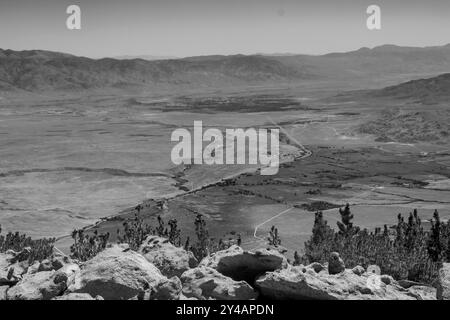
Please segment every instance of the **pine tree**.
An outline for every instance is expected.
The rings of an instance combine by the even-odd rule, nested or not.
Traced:
[[[442,234],[443,225],[440,219],[439,214],[437,210],[435,210],[433,215],[433,219],[431,221],[431,230],[427,245],[428,252],[431,259],[436,262],[443,260],[444,247],[441,232]]]
[[[350,210],[349,204],[347,203],[344,209],[339,208],[339,212],[341,216],[341,221],[338,221],[337,223],[339,230],[339,234],[342,235],[347,236],[352,235],[358,232],[359,228],[358,227],[354,227],[352,221],[354,217]]]
[[[301,263],[301,258],[297,251],[295,251],[294,254],[294,260],[293,265],[296,266],[300,265]]]
[[[334,241],[335,237],[335,233],[333,229],[328,225],[326,220],[323,217],[323,213],[319,211],[315,213],[315,218],[311,238],[305,242],[305,253],[304,255],[305,263],[320,262],[326,262],[330,253],[335,250],[336,243]]]

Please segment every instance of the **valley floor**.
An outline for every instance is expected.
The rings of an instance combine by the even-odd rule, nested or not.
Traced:
[[[151,224],[159,214],[167,221],[175,217],[184,231],[183,237],[193,235],[195,213],[201,213],[206,216],[211,235],[226,238],[239,233],[242,237],[244,249],[260,247],[271,225],[277,225],[284,246],[292,251],[302,249],[303,243],[310,235],[316,210],[322,210],[332,227],[339,218],[338,208],[350,202],[358,226],[371,228],[394,224],[398,213],[407,214],[416,207],[423,220],[429,219],[436,208],[444,219],[450,216],[450,148],[446,143],[378,141],[376,137],[355,130],[378,116],[379,109],[375,102],[335,101],[323,97],[331,95],[320,90],[274,91],[260,93],[236,93],[231,96],[217,93],[210,96],[168,97],[164,99],[127,97],[93,97],[72,100],[29,102],[2,102],[0,109],[0,220],[3,230],[22,231],[34,237],[51,236],[59,237],[58,247],[66,252],[72,240],[67,235],[75,228],[90,227],[114,235],[125,219],[134,216],[136,204],[145,203],[142,213]],[[175,167],[170,161],[170,134],[176,127],[191,128],[195,120],[202,120],[204,127],[225,128],[271,127],[275,124],[283,128],[292,141],[283,142],[282,153],[289,156],[276,176],[261,176],[250,166],[203,166]],[[168,207],[162,211],[149,199],[169,198]],[[312,154],[305,158],[297,143],[304,145]],[[242,112],[237,111],[236,105],[243,105]],[[261,104],[262,111],[253,110]]]

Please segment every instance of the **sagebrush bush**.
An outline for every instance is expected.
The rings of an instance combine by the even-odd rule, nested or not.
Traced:
[[[30,249],[27,258],[28,262],[31,264],[36,261],[41,261],[51,256],[53,252],[54,244],[57,238],[45,238],[33,240],[31,237],[27,236],[18,232],[13,233],[9,232],[5,235],[1,235],[2,229],[0,224],[0,253],[4,253],[8,250],[13,250],[16,252],[20,252],[26,248]]]
[[[79,230],[74,230],[72,233],[72,237],[74,241],[70,248],[72,258],[82,261],[86,261],[92,258],[100,252],[105,249],[109,239],[110,233],[100,234],[95,230],[92,235],[87,234],[81,229]]]

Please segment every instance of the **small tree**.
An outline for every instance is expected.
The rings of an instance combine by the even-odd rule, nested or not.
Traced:
[[[427,244],[427,248],[431,259],[436,262],[441,261],[448,258],[446,255],[448,241],[446,241],[444,234],[445,225],[441,222],[439,214],[437,210],[435,210],[433,215],[433,219],[431,221],[431,229],[429,238]]]
[[[296,266],[300,265],[302,261],[301,257],[296,250],[294,253],[294,258],[293,265]]]
[[[354,227],[352,221],[354,217],[350,210],[350,207],[348,203],[347,203],[344,209],[339,208],[339,212],[341,216],[341,221],[338,221],[337,224],[339,229],[339,233],[340,235],[349,236],[354,234],[358,232],[359,228],[358,227]]]
[[[170,219],[168,223],[169,227],[168,236],[169,240],[173,245],[177,246],[181,246],[181,230],[178,228],[177,221],[176,219]]]
[[[318,262],[326,262],[328,259],[330,253],[334,251],[335,242],[334,244],[335,233],[333,229],[328,225],[326,220],[323,217],[323,213],[319,211],[315,213],[314,225],[313,226],[311,238],[305,242],[305,252],[303,260],[305,260],[305,263]]]
[[[278,233],[278,229],[274,226],[272,226],[269,232],[269,235],[267,239],[270,247],[271,246],[278,247],[280,244],[281,246],[281,240]]]
[[[158,225],[155,230],[156,235],[160,236],[161,237],[166,237],[168,236],[168,232],[166,228],[165,229],[165,224],[161,216],[158,216],[157,219]]]
[[[190,247],[190,249],[199,261],[200,260],[209,255],[211,250],[210,249],[211,241],[205,220],[201,214],[197,214],[194,224],[195,224],[195,230],[197,241],[194,245]]]

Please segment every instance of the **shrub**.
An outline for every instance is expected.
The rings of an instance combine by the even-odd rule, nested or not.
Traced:
[[[123,231],[117,229],[117,238],[119,243],[127,243],[132,250],[137,250],[141,245],[148,235],[153,234],[157,231],[152,229],[153,228],[145,223],[138,213],[136,214],[133,220],[124,222],[123,225]],[[160,218],[158,216],[158,221]]]
[[[104,250],[108,242],[110,234],[108,233],[104,234],[100,234],[95,230],[92,236],[84,233],[82,229],[78,230],[74,230],[72,233],[72,236],[74,243],[70,248],[72,258],[82,261],[86,261],[92,258],[100,252]]]
[[[269,246],[271,246],[278,247],[280,244],[281,246],[281,240],[278,233],[278,229],[274,226],[272,226],[269,232],[269,235],[267,239]]]
[[[175,246],[181,247],[182,243],[181,238],[181,231],[178,227],[178,223],[176,219],[171,219],[166,225],[163,219],[159,215],[157,218],[157,226],[153,227],[145,223],[138,212],[132,220],[123,222],[123,230],[117,229],[117,241],[120,243],[125,243],[129,245],[132,250],[138,250],[146,238],[150,235],[155,235],[166,238]],[[205,220],[201,214],[198,214],[194,222],[195,226],[196,241],[192,245],[188,236],[184,244],[184,249],[193,253],[197,259],[201,259],[208,255],[217,251],[225,249],[236,243],[241,244],[241,239],[239,234],[236,239],[230,239],[226,242],[221,239],[217,241],[209,236],[209,232]],[[100,252],[105,249],[110,237],[109,233],[105,234],[100,234],[96,231],[91,235],[85,234],[83,230],[74,230],[72,236],[74,243],[71,247],[71,256],[81,261],[85,261],[90,259]]]
[[[125,243],[129,244],[131,249],[136,250],[140,247],[145,239],[150,235],[156,235],[161,237],[168,238],[171,243],[176,246],[181,246],[181,231],[178,227],[178,224],[176,219],[169,220],[167,229],[163,220],[159,215],[157,219],[158,226],[155,228],[145,223],[140,215],[137,213],[132,221],[123,223],[123,231],[117,229],[118,241],[120,243]]]
[[[29,253],[26,259],[31,264],[36,261],[41,261],[51,256],[53,252],[54,244],[57,238],[45,238],[33,240],[31,237],[27,236],[18,232],[13,233],[9,232],[5,235],[1,235],[2,229],[0,224],[0,252],[3,253],[9,250],[13,250],[19,252],[26,248],[30,249]]]

